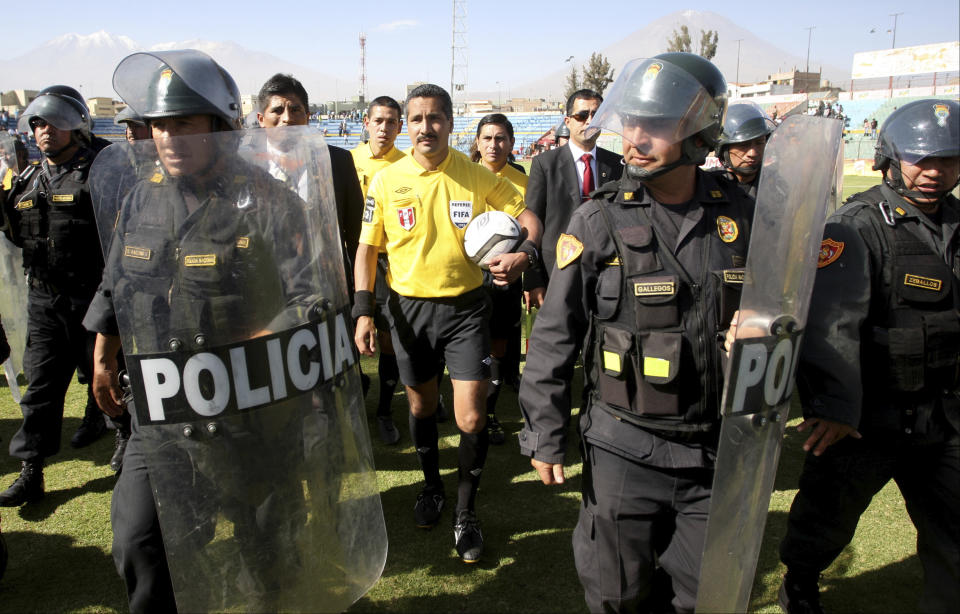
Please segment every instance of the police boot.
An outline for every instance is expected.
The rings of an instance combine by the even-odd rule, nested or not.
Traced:
[[[101,437],[107,429],[104,415],[99,409],[93,401],[87,403],[84,417],[81,424],[70,440],[70,445],[74,448],[83,448],[93,443]]]
[[[818,582],[820,574],[794,574],[788,571],[781,585],[778,596],[780,606],[785,614],[825,614],[825,610],[820,603]]]
[[[116,473],[119,474],[122,468],[123,459],[130,435],[129,430],[121,427],[116,429],[115,450],[109,464],[110,468]]]
[[[43,471],[43,460],[32,460],[30,461],[22,461],[22,469],[20,475],[7,490],[0,493],[0,507],[15,507],[40,500],[44,494]]]

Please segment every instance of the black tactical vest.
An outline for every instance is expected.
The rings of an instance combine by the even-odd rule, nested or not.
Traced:
[[[103,261],[87,179],[94,153],[82,148],[68,164],[68,171],[51,178],[45,163],[24,175],[12,200],[15,215],[18,221],[16,231],[18,242],[22,247],[24,269],[33,278],[53,285],[60,291],[91,291],[99,284],[103,268]]]
[[[866,203],[882,231],[884,266],[889,273],[889,285],[883,284],[883,290],[871,305],[873,327],[867,335],[868,346],[863,357],[882,375],[877,379],[885,383],[885,388],[896,393],[927,393],[920,396],[938,395],[944,391],[957,389],[960,378],[960,280],[948,264],[928,244],[911,232],[907,224],[897,224],[889,205],[884,202],[880,187],[876,187],[849,199]]]
[[[749,232],[752,205],[735,198],[722,206],[704,205],[704,218],[698,224],[712,224],[715,219],[731,220],[738,235],[736,242],[724,243],[716,230],[693,239],[700,242],[702,257],[699,270],[686,271],[668,248],[662,246],[645,207],[621,206],[610,199],[600,205],[610,236],[617,248],[617,264],[602,271],[597,286],[597,310],[592,319],[585,360],[593,397],[618,418],[649,429],[676,432],[697,432],[711,430],[717,423],[723,383],[719,335],[726,327],[739,304]]]

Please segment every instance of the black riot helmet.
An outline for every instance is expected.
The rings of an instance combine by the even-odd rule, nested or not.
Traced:
[[[925,99],[909,103],[894,111],[884,122],[880,128],[873,168],[884,172],[884,181],[899,194],[908,198],[930,198],[929,194],[907,190],[903,183],[900,162],[905,161],[910,164],[916,164],[927,157],[960,157],[960,104],[956,100],[936,99]],[[956,186],[955,182],[939,196],[946,194]]]
[[[570,139],[570,131],[565,122],[563,122],[555,129],[555,139],[564,138]]]
[[[708,60],[696,54],[677,52],[667,52],[648,59],[636,59],[625,65],[587,130],[587,137],[601,130],[608,130],[621,135],[630,142],[636,126],[643,126],[645,130],[655,128],[659,136],[683,144],[681,156],[677,161],[652,171],[630,165],[626,169],[628,176],[642,180],[650,179],[682,165],[701,165],[705,160],[707,153],[715,148],[719,141],[727,105],[727,83],[718,68]]]
[[[737,170],[746,174],[756,173],[760,167],[760,161],[749,167],[742,166],[735,169],[730,159],[728,146],[732,144],[745,143],[760,137],[769,137],[775,129],[776,125],[759,106],[753,103],[738,103],[729,105],[716,151],[724,167],[730,170]]]
[[[135,113],[146,120],[193,115],[209,115],[219,118],[223,127],[231,130],[239,128],[241,112],[239,90],[233,78],[208,55],[200,51],[189,49],[159,52],[142,52],[133,54],[122,60],[115,70],[113,78],[114,89]]]
[[[115,124],[120,125],[129,123],[144,126],[146,125],[144,118],[140,117],[130,106],[126,106],[123,110],[119,112],[115,118]]]
[[[20,116],[18,120],[18,131],[23,132],[32,132],[31,121],[35,118],[40,118],[60,130],[73,131],[78,131],[84,136],[89,135],[92,124],[88,108],[79,92],[71,87],[62,85],[54,85],[41,90]]]

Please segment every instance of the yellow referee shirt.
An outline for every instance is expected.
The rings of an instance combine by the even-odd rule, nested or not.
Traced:
[[[525,192],[528,180],[528,176],[524,173],[515,168],[509,164],[506,164],[496,175],[507,179],[518,191],[521,195],[525,197]]]
[[[384,168],[403,158],[405,154],[393,146],[386,154],[379,158],[374,158],[368,143],[361,143],[355,148],[350,151],[357,171],[359,182],[365,196],[375,174]]]
[[[410,155],[378,172],[369,188],[364,211],[360,242],[368,245],[385,247],[389,261],[387,280],[392,289],[403,296],[422,298],[457,296],[481,286],[483,273],[466,255],[463,245],[463,237],[466,226],[474,216],[491,209],[501,210],[515,217],[525,209],[523,197],[506,178],[498,177],[480,165],[472,163],[464,154],[452,149],[436,171],[427,171]]]

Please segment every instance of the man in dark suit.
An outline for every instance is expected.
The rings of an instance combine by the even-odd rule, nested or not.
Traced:
[[[346,150],[329,145],[332,178],[340,232],[344,247],[346,278],[352,293],[353,263],[358,245],[364,196],[360,186],[352,156]],[[300,82],[292,76],[278,73],[269,79],[262,87],[258,95],[259,110],[257,115],[260,126],[266,128],[274,128],[282,126],[306,126],[309,118],[308,95]],[[276,162],[268,169],[273,176],[284,181],[292,180],[297,185],[296,177],[288,177],[281,164]]]
[[[565,145],[536,156],[531,166],[525,199],[527,208],[537,215],[543,224],[542,253],[541,266],[530,269],[524,274],[524,297],[528,308],[539,307],[544,297],[549,277],[555,263],[557,241],[566,228],[573,211],[589,198],[589,193],[606,183],[619,179],[622,171],[621,155],[595,146],[599,131],[590,140],[585,137],[584,132],[602,101],[600,94],[590,89],[580,89],[567,99],[564,123],[570,133],[570,141]]]

